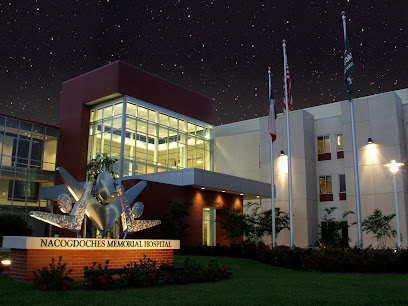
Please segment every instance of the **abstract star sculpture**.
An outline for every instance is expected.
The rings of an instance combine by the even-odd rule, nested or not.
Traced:
[[[122,226],[124,233],[124,239],[128,233],[136,232],[161,224],[161,220],[136,220],[134,219],[140,217],[143,212],[143,203],[139,202],[135,203],[134,207],[138,208],[133,211],[131,210],[127,199],[124,195],[124,191],[123,186],[118,186],[116,189],[121,201],[123,213],[122,214]],[[144,181],[137,183],[140,184],[143,189],[148,184]]]
[[[89,196],[92,190],[93,182],[87,182],[86,185],[87,185],[83,194],[82,195],[80,200],[76,202],[69,215],[65,215],[55,214],[44,212],[32,211],[29,213],[31,217],[35,218],[53,225],[62,228],[64,228],[77,233],[78,235],[82,225],[82,221],[84,217],[87,204]],[[66,202],[61,201],[62,204]]]
[[[125,238],[127,234],[155,226],[162,222],[159,220],[135,220],[143,213],[143,203],[139,202],[136,203],[132,212],[130,205],[148,184],[143,180],[125,192],[123,186],[116,186],[118,198],[104,206],[106,200],[110,198],[114,190],[114,184],[112,176],[107,172],[102,172],[98,177],[96,183],[97,195],[101,202],[91,195],[93,185],[92,182],[87,182],[83,186],[78,182],[64,169],[60,167],[55,170],[57,170],[67,188],[76,202],[71,212],[70,209],[71,203],[67,194],[60,194],[58,198],[58,205],[63,213],[69,213],[69,215],[65,215],[34,211],[30,212],[30,216],[45,222],[77,233],[78,234],[81,228],[83,219],[85,212],[93,224],[102,234],[106,234],[113,224],[121,217]]]

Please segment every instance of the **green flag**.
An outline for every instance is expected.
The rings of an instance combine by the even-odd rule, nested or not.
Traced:
[[[352,73],[354,72],[354,66],[350,45],[346,34],[345,40],[345,44],[344,65],[344,74],[345,82],[348,98],[351,101],[353,97]]]

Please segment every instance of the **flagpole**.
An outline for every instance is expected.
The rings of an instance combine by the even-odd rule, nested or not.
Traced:
[[[359,248],[362,249],[363,247],[362,224],[361,215],[360,188],[359,184],[358,163],[357,147],[356,140],[355,122],[354,113],[354,108],[353,97],[351,97],[350,102],[350,112],[351,118],[352,138],[353,149],[354,167],[355,185],[356,197],[356,205],[357,215],[358,237],[359,241],[358,242]],[[346,46],[347,35],[346,34],[346,18],[344,10],[342,13],[343,28],[345,45]]]
[[[272,247],[274,248],[276,245],[276,241],[275,222],[275,190],[274,185],[275,187],[274,180],[274,163],[273,144],[273,140],[271,137],[271,190],[271,204],[272,232]],[[272,91],[271,84],[271,75],[270,66],[268,69],[269,90],[269,97],[268,99],[270,104],[271,94],[271,89]]]
[[[284,71],[285,93],[286,118],[287,136],[288,158],[288,182],[289,204],[290,227],[290,248],[292,249],[294,248],[294,244],[293,221],[293,210],[292,187],[292,183],[291,156],[290,133],[289,115],[288,94],[287,82],[286,69],[287,65],[286,46],[286,42],[284,39],[282,45],[283,46],[284,62]]]

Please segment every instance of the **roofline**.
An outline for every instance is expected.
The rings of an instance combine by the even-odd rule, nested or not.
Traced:
[[[105,68],[108,66],[113,65],[118,63],[121,64],[131,67],[140,71],[141,72],[149,75],[171,84],[182,89],[190,92],[201,97],[212,101],[213,99],[206,96],[202,94],[185,87],[178,84],[172,82],[159,76],[147,71],[130,64],[125,62],[121,60],[116,61],[108,64],[85,73],[70,79],[63,82],[62,81],[63,86],[64,84],[72,81],[82,77],[89,74],[94,73],[94,72]]]
[[[40,125],[53,128],[59,129],[59,123],[51,124],[47,124],[34,121],[17,117],[4,114],[0,113],[0,116],[4,116],[5,117],[14,119],[23,121]]]

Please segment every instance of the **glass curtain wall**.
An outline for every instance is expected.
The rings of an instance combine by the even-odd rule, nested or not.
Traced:
[[[176,169],[193,168],[212,170],[212,147],[213,141],[212,126],[129,97],[123,97],[96,106],[91,110],[90,125],[89,150],[88,159],[93,159],[99,154],[105,153],[112,157],[118,158],[115,171],[125,176],[167,171]]]
[[[39,200],[39,188],[54,185],[55,173],[55,166],[57,147],[58,133],[58,129],[37,124],[3,116],[0,116],[0,214],[15,214],[19,215],[31,223],[33,229],[36,234],[41,234],[39,227],[43,228],[43,225],[37,225],[38,222],[28,216],[29,211],[34,210],[46,210],[46,200]]]

